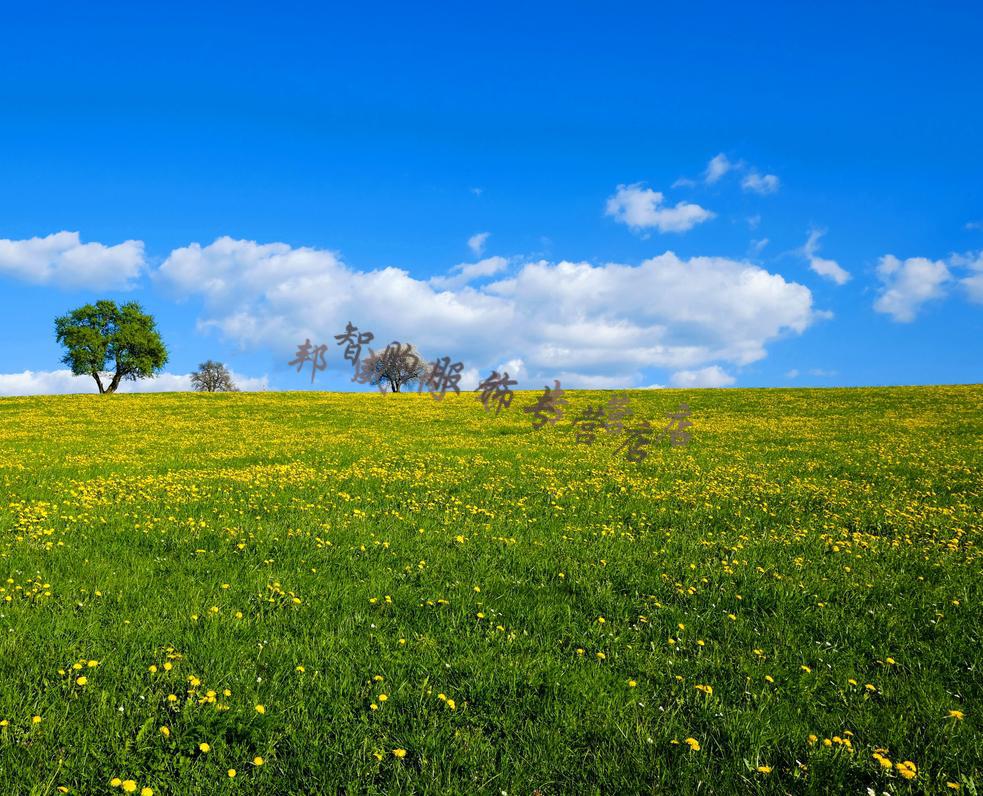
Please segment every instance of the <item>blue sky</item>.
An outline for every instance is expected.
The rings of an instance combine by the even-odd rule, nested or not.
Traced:
[[[266,4],[68,4],[39,2],[5,10],[0,44],[0,394],[91,390],[95,382],[63,374],[53,317],[95,299],[137,300],[154,315],[172,356],[154,389],[186,388],[188,373],[204,358],[222,359],[249,388],[309,389],[312,382],[286,365],[304,338],[331,344],[348,320],[382,340],[414,341],[428,357],[449,356],[466,364],[465,386],[507,364],[522,388],[537,389],[559,377],[565,386],[812,386],[983,382],[983,9],[977,4],[621,4],[614,10],[584,3],[465,6]],[[350,368],[334,345],[314,389],[352,389]]]

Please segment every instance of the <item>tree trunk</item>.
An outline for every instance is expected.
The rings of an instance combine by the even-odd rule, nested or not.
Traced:
[[[111,382],[109,386],[106,391],[108,393],[114,393],[118,386],[122,376],[121,372],[117,370],[113,377]]]
[[[97,384],[100,394],[106,393],[98,372],[94,370],[91,375],[93,376]]]

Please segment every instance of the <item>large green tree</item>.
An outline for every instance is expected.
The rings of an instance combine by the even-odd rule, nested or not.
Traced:
[[[154,376],[168,360],[168,352],[158,332],[153,317],[144,312],[137,302],[128,302],[119,307],[113,301],[101,300],[94,305],[88,304],[56,319],[55,324],[57,340],[68,350],[62,360],[77,375],[91,375],[95,380],[101,393],[114,393],[123,379],[135,380]],[[103,370],[112,373],[109,384],[104,386],[102,374]]]

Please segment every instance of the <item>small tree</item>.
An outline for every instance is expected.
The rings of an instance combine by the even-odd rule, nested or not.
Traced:
[[[155,376],[168,360],[168,353],[151,315],[144,313],[139,303],[129,302],[119,307],[113,301],[101,300],[94,305],[88,304],[55,319],[56,339],[68,350],[61,362],[69,365],[74,375],[91,375],[95,380],[101,394],[114,393],[123,379],[133,380]],[[114,368],[111,377],[108,386],[104,385],[101,374],[109,367]]]
[[[198,370],[191,375],[192,387],[197,391],[213,392],[232,391],[239,391],[233,381],[231,374],[224,364],[210,360],[199,364]]]
[[[399,392],[402,386],[416,382],[424,382],[430,378],[431,367],[413,344],[392,341],[383,351],[377,352],[370,350],[370,356],[360,359],[355,381],[377,385],[384,393],[386,385],[393,392]]]

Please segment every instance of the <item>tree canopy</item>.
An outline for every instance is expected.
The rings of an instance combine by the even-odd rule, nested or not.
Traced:
[[[230,372],[224,364],[211,360],[199,364],[198,370],[191,375],[192,386],[197,391],[210,392],[239,391],[234,383]]]
[[[87,304],[55,320],[56,340],[68,350],[61,361],[69,366],[75,375],[91,375],[95,380],[101,394],[114,393],[123,379],[133,380],[155,376],[168,360],[168,352],[158,332],[153,317],[144,312],[137,302],[128,302],[119,307],[114,301],[101,300],[93,304]],[[103,372],[112,373],[108,386],[103,383]]]
[[[416,382],[424,383],[430,378],[431,367],[413,344],[393,341],[384,350],[377,352],[370,349],[370,356],[361,359],[355,381],[377,385],[384,393],[386,386],[393,392],[399,392],[402,386]]]

